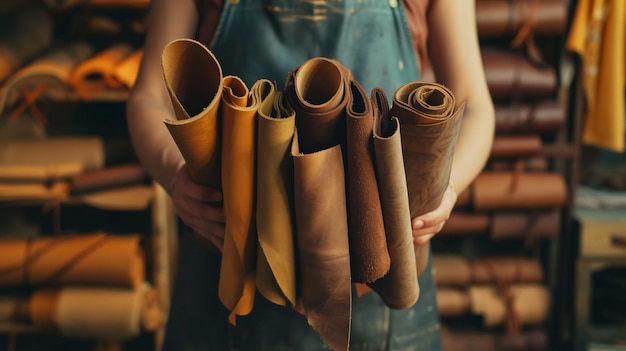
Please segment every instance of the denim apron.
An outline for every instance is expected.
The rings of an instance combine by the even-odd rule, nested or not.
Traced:
[[[351,70],[354,76],[368,93],[375,87],[380,87],[390,96],[403,84],[419,79],[419,68],[402,4],[396,0],[225,0],[225,5],[212,43],[207,43],[218,59],[225,75],[238,75],[250,87],[257,79],[266,78],[276,82],[281,91],[288,72],[313,57],[323,56],[336,59]],[[227,324],[228,311],[221,305],[217,295],[220,257],[207,251],[197,244],[191,236],[182,233],[180,240],[180,262],[173,295],[163,351],[249,350],[253,351],[315,351],[328,349],[303,316],[287,308],[274,305],[257,293],[252,312],[246,316],[237,316],[237,327]],[[374,291],[353,299],[350,351],[441,351],[440,332],[431,257],[429,263],[423,275],[419,278],[420,298],[413,307],[403,310],[389,310]]]

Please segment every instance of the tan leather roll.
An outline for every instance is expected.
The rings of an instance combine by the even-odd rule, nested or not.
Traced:
[[[419,216],[435,209],[440,205],[444,192],[448,187],[454,150],[460,127],[465,104],[457,104],[454,96],[448,88],[437,83],[413,82],[404,85],[396,90],[390,115],[397,117],[401,125],[402,146],[407,179],[410,208],[412,218]],[[416,246],[417,271],[420,275],[426,267],[428,255],[428,245]]]
[[[490,154],[490,158],[504,158],[527,157],[539,155],[542,149],[542,143],[541,136],[537,134],[533,135],[496,135],[493,141],[492,148]]]
[[[390,116],[388,102],[385,92],[380,89],[373,89],[371,97],[374,109],[374,125],[373,129],[376,170],[383,215],[387,244],[391,261],[389,272],[369,286],[379,294],[387,306],[396,309],[400,309],[410,307],[416,303],[420,293],[417,275],[407,188],[403,158],[400,131],[400,125],[397,118]]]
[[[543,281],[544,277],[543,270],[540,262],[535,259],[520,257],[490,257],[471,260],[469,263],[471,272],[471,279],[472,283],[539,283]]]
[[[113,73],[110,77],[113,81],[106,84],[110,86],[115,86],[115,84],[121,84],[127,88],[131,88],[134,86],[139,70],[144,51],[142,47],[141,49],[136,49],[118,63],[114,68]]]
[[[103,168],[105,163],[105,154],[103,141],[98,137],[59,137],[57,138],[51,138],[32,140],[16,140],[0,141],[0,165],[26,165],[31,166],[54,165],[72,163],[78,163],[82,164],[85,171],[95,170]]]
[[[4,239],[0,245],[0,286],[4,287],[33,286],[63,284],[107,284],[115,286],[137,287],[144,281],[145,273],[144,254],[137,235],[119,236],[113,236],[102,233],[96,233],[72,237],[55,237],[26,240]]]
[[[108,89],[120,88],[122,85],[114,78],[114,74],[116,66],[133,51],[133,47],[127,43],[122,42],[113,44],[77,65],[72,71],[69,78],[69,82],[79,97],[86,100],[93,99],[96,94]]]
[[[274,303],[281,305],[290,304],[295,307],[296,299],[296,270],[294,246],[295,225],[293,191],[293,160],[290,156],[290,148],[295,128],[295,112],[285,101],[282,92],[278,91],[266,99],[259,109],[257,149],[257,188],[256,221],[259,245],[256,272],[257,288],[261,294]]]
[[[28,308],[29,312],[29,321],[36,327],[44,329],[53,329],[56,327],[56,323],[55,319],[57,304],[59,296],[59,291],[55,290],[46,290],[36,291],[30,299]]]
[[[255,292],[254,270],[256,263],[257,236],[255,214],[255,183],[256,133],[257,111],[263,100],[274,93],[274,85],[268,80],[259,80],[249,90],[240,78],[232,76],[224,77],[224,91],[222,95],[222,153],[221,160],[223,195],[223,209],[226,220],[225,233],[219,284],[219,297],[223,304],[236,315],[245,315],[252,311]]]
[[[473,208],[477,210],[512,209],[545,208],[557,207],[565,205],[568,193],[567,186],[562,175],[555,173],[524,173],[516,174],[512,172],[483,172],[477,176],[472,185]]]
[[[470,311],[471,305],[470,297],[468,293],[465,289],[460,289],[445,287],[438,287],[436,293],[438,310],[441,317],[447,318],[464,316]]]
[[[374,164],[373,131],[374,116],[371,102],[360,84],[354,80],[350,80],[346,87],[349,91],[346,109],[346,183],[351,266],[352,280],[357,283],[371,283],[387,274],[391,264],[391,260],[387,245],[380,197]]]
[[[463,212],[459,211],[453,211],[439,234],[442,235],[478,234],[486,233],[490,227],[490,217],[488,214]]]
[[[138,164],[126,164],[107,168],[97,171],[88,172],[71,176],[69,180],[71,194],[90,192],[112,188],[126,186],[141,183],[146,180],[148,176],[143,167]]]
[[[549,237],[555,237],[559,235],[561,230],[561,210],[557,208],[552,209],[509,212],[499,212],[492,215],[491,227],[489,232],[492,240],[498,240],[523,237],[530,240]]]
[[[433,256],[433,265],[435,282],[437,286],[450,285],[450,286],[457,285],[466,285],[471,282],[472,274],[468,260],[462,256],[458,255],[446,255],[441,254]]]
[[[329,346],[334,350],[347,350],[349,345],[351,312],[351,280],[348,230],[346,206],[343,158],[340,145],[316,152],[304,154],[299,146],[298,132],[296,130],[291,152],[294,159],[294,189],[297,232],[297,245],[299,257],[302,289],[302,300],[307,321]]]
[[[41,165],[0,165],[0,182],[8,182],[25,183],[36,182],[41,183],[62,180],[83,173],[84,169],[82,164],[79,162],[70,162],[68,163]]]
[[[218,114],[222,91],[222,69],[216,58],[203,44],[191,39],[177,39],[167,44],[163,51],[162,58],[162,64],[165,80],[177,120],[165,120],[164,122],[177,145],[195,182],[221,189],[221,167],[220,162],[221,124]]]

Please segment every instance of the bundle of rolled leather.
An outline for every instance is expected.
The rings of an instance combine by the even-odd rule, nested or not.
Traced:
[[[236,76],[223,76],[220,64],[210,50],[195,40],[180,39],[170,42],[164,49],[162,58],[163,72],[176,117],[165,124],[185,159],[193,180],[223,190],[226,229],[219,286],[220,300],[231,312],[231,318],[251,312],[255,288],[271,302],[292,307],[301,298],[307,321],[334,350],[347,350],[350,332],[352,286],[354,282],[367,283],[391,308],[406,308],[416,303],[419,293],[417,275],[423,270],[427,257],[426,246],[416,251],[412,244],[411,217],[433,210],[439,203],[448,185],[452,154],[458,133],[464,104],[457,105],[450,90],[438,84],[412,83],[398,88],[390,107],[384,91],[375,88],[369,96],[341,63],[323,58],[312,58],[287,74],[284,92],[277,91],[273,83],[260,78],[250,89]]]

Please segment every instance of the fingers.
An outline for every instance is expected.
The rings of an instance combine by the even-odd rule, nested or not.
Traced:
[[[185,189],[185,195],[193,198],[199,201],[206,202],[218,202],[222,201],[223,197],[221,191],[215,189],[207,186],[200,185],[196,183],[192,180],[189,172],[187,168],[183,167],[180,172],[176,180],[175,184],[181,188]]]
[[[412,220],[413,236],[415,244],[423,244],[427,242],[436,234],[440,232],[448,219],[453,208],[456,202],[457,197],[456,193],[452,187],[448,187],[443,196],[440,206],[434,210],[421,216],[417,217]]]

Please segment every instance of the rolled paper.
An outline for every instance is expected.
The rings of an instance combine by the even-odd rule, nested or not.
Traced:
[[[470,311],[471,305],[469,294],[464,289],[460,289],[445,287],[438,287],[436,292],[439,315],[444,318],[458,317],[466,315]]]
[[[556,237],[560,234],[561,226],[561,212],[559,208],[554,209],[521,211],[515,212],[508,211],[508,212],[499,211],[492,214],[490,233],[491,240],[500,240],[510,238],[518,238],[522,237],[531,239]]]
[[[114,79],[114,74],[116,66],[133,51],[133,47],[127,43],[115,43],[84,61],[79,63],[72,71],[69,78],[69,82],[79,97],[88,100],[93,99],[96,94],[108,89],[121,88],[121,83]]]
[[[5,166],[34,166],[53,165],[73,163],[78,163],[82,164],[85,171],[97,170],[103,168],[105,161],[105,155],[103,141],[98,137],[59,137],[57,138],[52,138],[29,140],[16,140],[0,141],[0,165]]]
[[[541,66],[532,64],[527,58],[518,54],[494,48],[483,48],[481,51],[488,88],[494,100],[509,100],[514,98],[535,99],[552,97],[556,90],[557,82],[556,72],[553,67],[547,65]]]
[[[4,82],[7,78],[21,67],[27,62],[31,60],[48,48],[52,45],[54,29],[52,16],[44,9],[33,7],[26,7],[10,17],[6,24],[3,24],[4,29],[0,34],[0,83]]]
[[[198,183],[216,188],[221,188],[221,167],[220,163],[221,123],[218,117],[218,111],[220,104],[223,85],[222,81],[223,77],[221,67],[215,56],[200,42],[189,39],[178,39],[166,44],[162,54],[162,64],[165,80],[177,120],[165,120],[164,122],[182,154],[193,180]]]
[[[564,127],[566,119],[566,113],[565,109],[560,102],[549,99],[544,101],[540,101],[533,104],[496,104],[495,109],[496,134],[505,133],[538,133],[555,132],[560,130]]]
[[[82,173],[84,169],[82,164],[78,162],[70,162],[72,163],[67,163],[43,165],[4,165],[0,166],[0,182],[45,182],[56,181],[69,178]]]
[[[478,34],[482,37],[493,37],[516,34],[523,30],[527,30],[531,33],[541,35],[546,35],[561,34],[565,31],[567,22],[567,7],[565,1],[561,0],[551,0],[533,1],[523,0],[503,1],[479,0],[475,2],[476,10],[476,18]]]
[[[453,155],[465,106],[464,102],[459,105],[450,89],[437,83],[419,82],[412,82],[404,85],[397,89],[394,95],[391,115],[398,118],[400,125],[403,154],[406,173],[410,208],[412,218],[422,215],[435,209],[439,206],[449,184]],[[421,274],[426,266],[428,255],[428,245],[421,245],[416,247],[417,272]]]
[[[565,206],[567,198],[567,186],[562,175],[555,173],[524,173],[518,174],[511,172],[482,172],[477,177],[471,185],[473,194],[472,204],[475,210],[493,210],[541,208],[549,208]]]
[[[144,254],[137,235],[119,236],[113,236],[102,233],[96,233],[72,237],[47,237],[28,240],[4,239],[0,247],[0,287],[38,286],[45,285],[74,284],[107,284],[116,286],[137,287],[144,281],[145,271]]]
[[[387,274],[369,285],[380,296],[387,306],[396,309],[408,308],[417,302],[420,292],[418,282],[408,197],[400,132],[400,125],[397,118],[390,116],[388,100],[384,91],[380,89],[374,89],[371,95],[374,111],[374,125],[373,129],[376,172],[378,183],[388,250],[391,260],[390,268]]]
[[[240,78],[232,76],[224,77],[224,91],[222,95],[222,154],[221,159],[223,202],[223,209],[226,220],[218,294],[223,304],[232,312],[231,316],[248,314],[252,310],[256,288],[254,274],[257,257],[256,251],[258,244],[255,215],[255,189],[256,133],[257,111],[265,99],[274,93],[274,85],[268,80],[258,80],[249,90]]]
[[[73,194],[95,191],[124,186],[141,183],[146,180],[148,176],[143,167],[137,164],[129,164],[105,168],[101,170],[88,172],[74,175],[69,179],[70,191]]]
[[[519,257],[491,257],[487,258],[474,259],[469,262],[471,274],[471,283],[538,283],[542,282],[544,278],[543,271],[541,264],[538,260],[529,258]]]
[[[473,213],[457,211],[453,211],[448,219],[445,223],[440,233],[442,235],[476,234],[486,233],[490,227],[490,215],[481,213]]]
[[[296,306],[296,288],[295,237],[294,201],[293,186],[293,160],[290,156],[290,148],[295,128],[295,111],[285,102],[283,92],[277,91],[263,102],[258,111],[257,162],[257,186],[256,223],[259,243],[256,273],[257,288],[264,297],[276,304]]]
[[[58,97],[67,95],[71,89],[68,83],[70,74],[77,64],[85,60],[92,55],[94,49],[89,43],[82,42],[68,44],[55,46],[46,53],[41,56],[17,71],[5,82],[4,87],[0,95],[0,111],[3,111],[7,106],[15,103],[21,99],[22,89],[33,90],[39,85],[44,85],[45,89],[40,96],[45,96]]]
[[[113,79],[118,82],[122,84],[128,88],[132,88],[135,83],[140,66],[143,55],[143,48],[135,50],[126,57],[119,62],[115,68],[113,72]]]
[[[433,266],[436,285],[441,286],[446,285],[450,286],[457,285],[466,285],[471,282],[472,274],[468,260],[461,256],[453,255],[447,255],[439,254],[433,256]]]
[[[346,109],[346,192],[346,197],[348,213],[348,223],[352,280],[357,283],[371,283],[384,276],[389,272],[391,261],[386,239],[380,196],[378,187],[374,162],[373,135],[373,125],[374,121],[373,108],[370,100],[359,83],[354,80],[350,80],[346,87],[349,91]]]
[[[493,141],[492,148],[490,154],[490,158],[505,158],[526,157],[538,155],[541,151],[542,147],[542,141],[540,135],[496,135]]]

